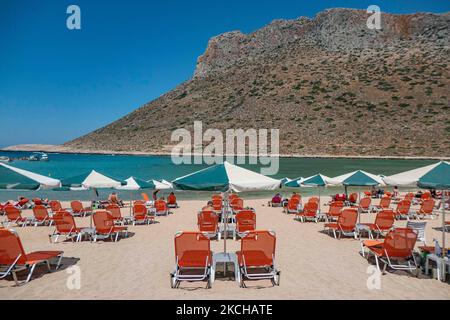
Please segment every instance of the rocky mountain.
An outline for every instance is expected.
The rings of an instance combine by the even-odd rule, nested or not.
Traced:
[[[223,130],[230,128],[280,129],[280,153],[288,155],[381,156],[427,156],[431,157],[450,156],[450,118],[449,113],[450,63],[450,13],[440,14],[419,13],[408,15],[382,14],[382,30],[370,30],[365,23],[369,16],[364,10],[332,9],[320,13],[313,19],[303,17],[293,20],[277,20],[265,27],[250,34],[244,34],[238,31],[225,33],[211,39],[205,52],[199,59],[193,78],[159,98],[145,105],[121,119],[103,128],[65,144],[64,148],[74,150],[109,150],[119,152],[169,152],[174,143],[170,141],[172,131],[178,128],[192,129],[194,120],[202,120],[204,129],[215,128]]]

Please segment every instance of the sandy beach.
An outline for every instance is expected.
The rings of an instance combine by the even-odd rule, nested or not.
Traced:
[[[217,278],[210,290],[205,289],[204,283],[183,283],[180,289],[170,289],[169,274],[174,269],[174,251],[173,236],[179,230],[196,231],[196,213],[204,205],[204,201],[181,201],[179,209],[173,210],[173,214],[167,217],[157,217],[157,223],[149,226],[128,226],[131,236],[116,243],[100,241],[96,243],[86,242],[50,244],[48,235],[53,232],[54,227],[35,227],[15,228],[21,238],[25,251],[63,250],[65,258],[63,267],[55,273],[38,273],[31,282],[16,288],[12,279],[0,280],[0,299],[172,299],[275,299],[450,299],[450,286],[421,274],[416,278],[405,272],[389,272],[381,277],[381,290],[369,290],[366,284],[369,276],[366,269],[371,265],[359,254],[360,240],[348,239],[336,240],[323,232],[323,224],[294,222],[293,216],[284,214],[280,208],[268,208],[266,200],[249,200],[244,197],[245,205],[256,209],[258,229],[270,229],[277,233],[277,249],[276,256],[278,268],[282,272],[280,287],[272,287],[269,281],[247,282],[248,288],[242,289],[233,280]],[[67,267],[74,264],[81,269],[81,290],[68,290],[67,283],[69,275]],[[440,220],[428,220],[426,233],[428,244],[432,243],[433,238],[441,239],[440,224]],[[239,247],[240,241],[228,240],[228,250],[235,252]],[[223,251],[223,242],[212,241],[212,251],[217,252]],[[77,218],[78,226],[89,226],[89,218]],[[363,214],[362,222],[374,221],[375,214]],[[395,226],[405,226],[405,221],[397,221]],[[130,209],[124,208],[122,214],[127,215]],[[24,215],[31,215],[31,210],[26,210]],[[322,203],[329,200],[324,198]]]

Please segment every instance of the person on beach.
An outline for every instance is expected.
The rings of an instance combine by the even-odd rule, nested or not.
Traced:
[[[113,192],[109,195],[108,200],[110,204],[113,204],[120,206],[118,207],[122,207],[124,206],[123,202],[118,196],[116,192]]]
[[[208,201],[207,205],[202,208],[202,211],[214,211],[213,203],[212,201]]]
[[[177,203],[177,199],[174,193],[175,192],[171,192],[168,197],[167,199],[167,203],[170,209],[171,208],[179,208],[178,204]]]
[[[399,191],[398,186],[394,186],[393,193],[393,197],[396,198],[399,196]]]
[[[277,207],[281,206],[282,202],[282,197],[280,193],[277,193],[272,199],[272,200],[268,202],[268,206]]]
[[[157,194],[158,194],[160,190],[158,189],[156,189],[153,193],[152,195],[153,201],[157,201],[158,197],[157,199]]]

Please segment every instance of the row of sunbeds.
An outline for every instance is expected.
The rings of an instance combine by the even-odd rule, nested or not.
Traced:
[[[180,232],[175,235],[175,256],[176,264],[175,271],[170,274],[172,287],[177,289],[182,281],[207,281],[207,289],[212,286],[211,275],[215,272],[214,263],[214,256],[210,246],[210,241],[214,238],[220,241],[222,232],[226,238],[228,233],[219,227],[219,219],[224,223],[228,216],[223,214],[223,200],[221,196],[215,194],[212,199],[213,209],[204,209],[198,213],[197,220],[198,232]],[[256,230],[256,214],[254,210],[249,208],[244,208],[243,200],[233,194],[228,200],[232,214],[230,221],[236,225],[233,231],[233,239],[239,237],[241,244],[240,250],[235,253],[237,267],[235,276],[241,287],[245,287],[245,280],[259,280],[266,279],[271,281],[273,285],[280,285],[280,271],[276,269],[275,259],[276,235],[273,231],[261,230]]]

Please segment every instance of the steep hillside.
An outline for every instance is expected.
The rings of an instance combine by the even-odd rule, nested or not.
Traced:
[[[237,32],[230,32],[211,39],[204,55],[200,57],[193,79],[117,121],[92,133],[65,144],[64,147],[74,150],[98,150],[154,152],[171,152],[171,132],[178,128],[192,128],[194,120],[202,120],[205,128],[276,128],[280,129],[280,153],[285,154],[308,155],[377,156],[450,156],[450,105],[449,100],[450,78],[450,49],[449,36],[450,14],[382,15],[382,30],[369,30],[366,26],[367,12],[347,9],[332,9],[319,14],[314,19],[278,20],[255,32],[247,35]]]

